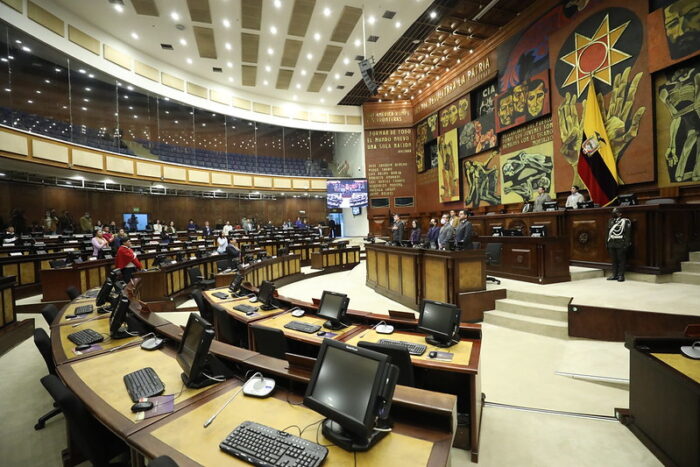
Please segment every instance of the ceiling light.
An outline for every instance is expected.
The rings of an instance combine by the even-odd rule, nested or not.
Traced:
[[[233,67],[233,63],[229,61],[228,63],[227,61],[227,67],[231,68]]]
[[[85,91],[90,92],[91,90],[91,88],[90,87],[86,87],[85,90]]]
[[[29,104],[32,104],[34,102],[31,100],[27,100],[28,105]]]
[[[231,24],[229,20],[225,18],[222,20],[222,24],[227,28],[230,28]]]
[[[329,16],[331,15],[331,9],[329,7],[325,7],[323,11],[324,16],[328,17]]]
[[[358,37],[358,39],[355,39],[354,44],[356,47],[360,47],[361,43],[361,41]]]
[[[231,50],[232,48],[231,44],[228,42],[225,43],[225,47],[227,50]]]
[[[297,83],[296,86],[297,89],[301,89],[301,84]]]
[[[26,52],[31,52],[31,49],[29,47],[25,46],[24,47],[23,45],[22,50]]]
[[[326,88],[328,92],[331,92],[332,90],[332,86],[327,86],[327,88]]]
[[[128,84],[127,88],[129,91],[133,91],[134,90],[133,86],[129,85]]]
[[[436,18],[437,14],[435,11],[431,11],[429,15],[431,19],[432,19]]]
[[[374,16],[373,17],[372,15],[368,17],[368,23],[370,24],[374,24],[376,20]]]
[[[302,69],[301,71],[301,75],[304,76],[306,76],[307,73],[305,69]]]
[[[323,99],[322,97],[320,100],[321,103],[324,103],[325,101],[324,97]]]
[[[473,54],[474,50],[472,49],[470,49],[469,52],[471,54]]]
[[[272,25],[271,27],[270,25],[270,32],[274,35],[275,35],[277,34],[277,30],[276,26]]]
[[[395,26],[397,29],[401,27],[401,23],[400,21],[396,21],[395,24]]]
[[[267,86],[269,84],[267,80],[264,80],[263,82],[264,86]]]
[[[298,96],[295,94],[293,97],[294,102],[295,101],[298,100]]]
[[[279,9],[282,5],[281,0],[274,0],[274,6]]]
[[[180,17],[180,16],[177,12],[173,11],[170,15],[171,19],[175,21],[179,21]]]
[[[309,61],[310,60],[313,58],[313,54],[311,53],[307,53],[306,57]]]
[[[84,74],[86,73],[86,70],[81,68],[81,69],[78,70],[79,73]]]
[[[119,4],[113,4],[114,8],[117,12],[122,13],[124,10],[123,5]]]
[[[50,84],[50,80],[49,79],[45,79],[44,81],[46,84]]]
[[[234,80],[234,78],[233,77],[229,77],[228,80],[229,82],[233,82]]]
[[[313,34],[315,35],[313,36],[316,41],[319,41],[321,37],[320,33],[317,32]]]
[[[192,64],[193,63],[192,59],[188,57],[186,60],[188,64]]]
[[[182,46],[186,46],[187,45],[187,41],[183,38],[180,38],[179,41]]]
[[[87,107],[82,107],[80,108],[84,111],[87,111]]]
[[[274,53],[274,49],[270,47],[270,48],[267,49],[268,56],[269,55],[273,55]]]
[[[132,31],[131,36],[134,40],[138,40],[139,39],[139,35],[135,32],[133,32]]]
[[[343,64],[348,65],[350,60],[348,59],[350,58],[345,57],[343,60]]]

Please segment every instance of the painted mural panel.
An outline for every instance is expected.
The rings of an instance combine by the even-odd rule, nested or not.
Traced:
[[[506,154],[501,156],[501,200],[502,204],[521,203],[534,200],[534,194],[539,186],[543,186],[553,199],[557,197],[554,188],[553,153],[553,145],[551,141]]]
[[[459,158],[467,157],[484,151],[496,147],[497,143],[497,138],[494,126],[494,114],[490,113],[468,123],[459,129]]]
[[[464,199],[464,203],[466,207],[475,208],[482,206],[492,206],[501,204],[499,165],[499,156],[497,150],[486,153],[462,160],[462,175]]]
[[[459,183],[458,150],[457,143],[457,129],[453,129],[438,138],[438,172],[439,194],[440,202],[448,202],[460,200]]]
[[[444,108],[439,113],[440,129],[440,133],[443,134],[454,128],[456,128],[463,125],[471,119],[470,96],[466,95],[453,102]]]
[[[651,13],[647,18],[648,36],[649,70],[654,72],[700,54],[700,2],[696,0],[678,0]]]
[[[426,156],[425,145],[431,141],[435,140],[438,135],[438,115],[437,113],[430,116],[421,122],[416,127],[416,168],[419,173],[427,170],[432,167],[430,158],[430,154],[427,159]]]

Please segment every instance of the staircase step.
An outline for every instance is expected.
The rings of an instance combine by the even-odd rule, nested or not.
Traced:
[[[673,282],[678,283],[683,283],[687,284],[700,285],[700,273],[686,272],[674,272],[672,275]]]
[[[591,268],[576,267],[570,266],[570,271],[571,281],[574,281],[587,279],[603,277],[605,273],[605,271],[601,269]]]
[[[496,310],[514,313],[519,315],[539,318],[550,319],[555,321],[568,322],[568,309],[567,307],[522,301],[508,298],[509,299],[500,299],[495,301]]]
[[[553,320],[548,319],[531,317],[503,311],[493,310],[484,313],[484,322],[526,332],[564,339],[568,339],[568,324]]]
[[[681,271],[684,272],[700,273],[700,261],[689,261],[687,262],[682,262],[681,265]]]
[[[696,251],[694,252],[690,252],[689,255],[689,260],[692,261],[700,261],[700,251]]]
[[[538,305],[542,304],[558,306],[564,307],[568,307],[568,305],[571,301],[573,297],[568,297],[548,295],[544,295],[537,293],[527,292],[516,290],[507,289],[507,298],[510,299],[526,302],[530,302]]]

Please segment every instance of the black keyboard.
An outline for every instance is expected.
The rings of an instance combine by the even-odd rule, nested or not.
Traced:
[[[302,332],[307,333],[313,333],[318,332],[321,326],[298,321],[292,321],[284,325],[285,328]]]
[[[254,465],[263,466],[288,466],[313,467],[321,465],[328,453],[328,448],[315,443],[276,429],[250,421],[242,423],[231,432],[219,445],[220,449],[225,452]]]
[[[230,296],[228,294],[221,292],[215,292],[211,295],[220,299],[226,299]]]
[[[165,389],[164,385],[154,370],[150,366],[125,375],[123,378],[127,390],[133,402],[137,402],[140,398],[146,398],[162,394]]]
[[[88,314],[93,312],[93,305],[89,304],[90,305],[84,305],[76,307],[74,311],[74,315],[79,315]]]
[[[425,353],[427,349],[426,345],[422,344],[400,341],[388,339],[380,339],[379,342],[381,344],[389,344],[399,346],[407,349],[410,355],[414,355],[419,356]]]
[[[244,304],[240,304],[233,307],[234,310],[240,311],[244,313],[253,313],[257,311],[258,311],[258,307],[248,305]]]
[[[91,329],[84,329],[68,335],[68,339],[77,345],[95,344],[104,340],[103,336],[97,332]]]

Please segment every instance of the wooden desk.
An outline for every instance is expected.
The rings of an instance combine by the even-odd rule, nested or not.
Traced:
[[[284,325],[292,321],[298,321],[314,325],[322,326],[327,319],[314,315],[308,313],[301,317],[293,317],[290,311],[269,318],[256,321],[253,326],[267,327],[282,330],[287,338],[302,342],[319,346],[325,338],[331,338],[335,340],[344,341],[363,328],[354,324],[336,331],[331,331],[322,327],[319,331],[335,334],[331,337],[327,336],[319,336],[315,333],[305,333],[283,327]]]
[[[317,252],[311,253],[311,267],[314,269],[322,269],[332,267],[338,267],[338,269],[350,269],[360,262],[360,251],[359,247],[350,247],[348,248],[335,248],[323,249]]]
[[[26,319],[18,321],[16,318],[15,305],[15,296],[14,292],[16,285],[16,276],[4,277],[0,276],[0,356],[22,342],[33,334],[34,330],[34,319]]]
[[[157,301],[166,300],[170,297],[180,292],[191,285],[190,282],[188,272],[191,268],[197,268],[201,276],[208,277],[214,274],[216,270],[216,261],[220,260],[221,256],[215,255],[197,259],[190,259],[172,264],[165,265],[156,270],[150,271],[137,271],[133,276],[141,279],[142,283],[140,289],[142,301]]]
[[[299,255],[303,266],[307,266],[311,264],[311,255],[321,250],[321,243],[293,243],[288,246],[289,253]]]
[[[202,403],[193,405],[149,426],[129,437],[129,442],[142,452],[151,457],[164,453],[172,457],[180,466],[201,465],[241,465],[241,461],[222,452],[217,445],[241,422],[250,420],[280,429],[293,425],[305,427],[324,418],[319,414],[303,406],[294,406],[286,402],[286,391],[278,389],[271,398],[261,399],[238,395],[207,429],[202,428],[202,423],[224,404],[240,384],[235,381],[228,381],[226,391],[208,395]],[[383,465],[391,458],[391,465],[447,465],[452,435],[446,429],[420,427],[413,423],[403,423],[399,417],[389,435],[369,451],[356,454],[357,465]],[[331,445],[324,465],[353,465],[355,461],[354,454]],[[316,442],[316,427],[312,426],[304,432],[303,438]],[[320,444],[330,444],[320,432],[318,439]]]
[[[260,262],[252,263],[243,269],[244,281],[249,283],[258,288],[264,280],[273,281],[285,278],[292,278],[297,274],[301,274],[301,259],[299,255],[285,255],[267,259]],[[221,287],[229,285],[237,273],[234,271],[227,273],[223,273],[215,275],[216,281],[216,286]]]

